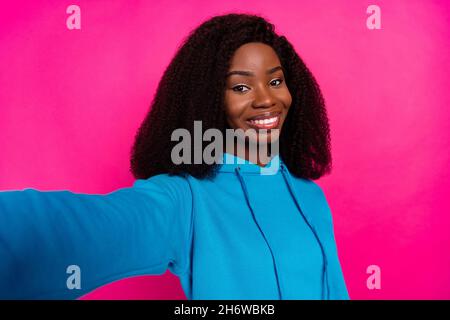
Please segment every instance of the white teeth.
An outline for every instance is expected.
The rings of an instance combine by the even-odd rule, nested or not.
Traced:
[[[261,125],[265,125],[273,123],[277,121],[278,119],[278,117],[274,117],[272,118],[260,120],[250,120],[250,122],[256,124]]]

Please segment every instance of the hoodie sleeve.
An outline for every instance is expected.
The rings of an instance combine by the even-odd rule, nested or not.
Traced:
[[[187,272],[189,242],[191,231],[192,198],[187,181],[181,177],[162,175],[158,175],[146,180],[136,180],[132,187],[122,188],[107,194],[86,194],[67,191],[40,191],[33,189],[0,192],[0,299],[75,299],[98,287],[116,280],[136,275],[163,274],[168,268],[177,275]]]

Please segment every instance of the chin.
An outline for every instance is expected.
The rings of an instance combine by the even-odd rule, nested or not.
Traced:
[[[277,128],[269,130],[262,130],[256,131],[255,129],[251,128],[245,128],[247,129],[242,129],[246,132],[246,136],[248,136],[248,141],[253,144],[272,144],[278,142],[279,140],[281,130]]]

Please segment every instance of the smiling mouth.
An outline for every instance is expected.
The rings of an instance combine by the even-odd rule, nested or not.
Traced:
[[[273,113],[265,115],[253,117],[245,121],[251,127],[257,129],[273,129],[278,127],[279,126],[281,113],[279,112],[277,113]]]

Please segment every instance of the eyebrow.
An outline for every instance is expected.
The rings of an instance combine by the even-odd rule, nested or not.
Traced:
[[[235,70],[227,73],[226,77],[228,77],[232,75],[239,75],[248,76],[252,76],[256,75],[252,72],[249,71]],[[281,66],[277,66],[275,67],[270,69],[266,71],[266,74],[270,75],[271,74],[278,70],[282,70],[284,74],[284,68]]]

